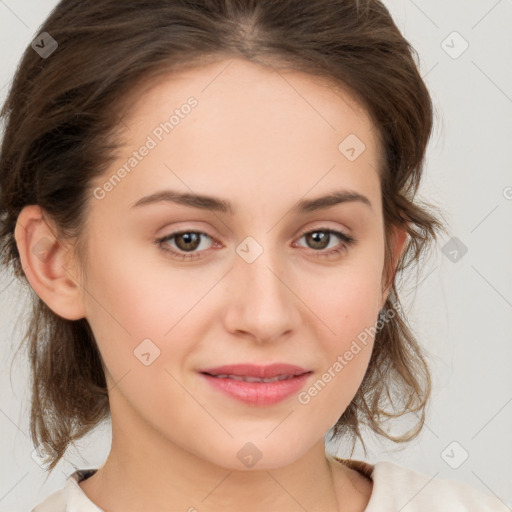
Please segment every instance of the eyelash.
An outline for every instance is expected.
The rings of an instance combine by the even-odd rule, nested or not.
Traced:
[[[342,241],[341,245],[337,248],[327,252],[312,250],[316,253],[314,257],[325,258],[331,258],[336,256],[347,250],[351,246],[356,243],[356,239],[340,231],[327,228],[319,228],[302,233],[299,239],[303,238],[306,235],[319,232],[324,232],[329,234],[333,234],[339,237]],[[181,253],[165,246],[165,241],[166,242],[181,234],[193,233],[195,234],[204,235],[213,240],[208,234],[200,231],[187,230],[183,230],[155,240],[156,245],[162,250],[167,253],[171,253],[173,257],[180,259],[182,261],[188,261],[197,259],[202,257],[200,253],[205,251],[203,251],[188,253]]]

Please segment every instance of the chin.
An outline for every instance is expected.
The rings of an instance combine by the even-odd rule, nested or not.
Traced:
[[[264,439],[251,441],[241,439],[251,439],[244,436],[237,437],[224,446],[216,444],[217,448],[214,450],[209,450],[207,456],[214,463],[228,469],[238,471],[261,471],[281,468],[293,463],[303,454],[300,448],[304,449],[304,443],[292,443],[288,440],[284,444],[284,440],[276,435],[275,440]]]

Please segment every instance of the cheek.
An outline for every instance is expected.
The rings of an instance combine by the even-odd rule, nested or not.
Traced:
[[[329,415],[329,420],[334,423],[352,400],[364,377],[371,356],[381,301],[381,266],[372,258],[366,258],[360,253],[356,263],[342,265],[337,273],[332,272],[320,287],[318,279],[304,284],[303,295],[307,304],[315,314],[315,319],[311,319],[312,324],[318,327],[314,335],[321,347],[324,357],[316,379],[299,398],[299,403],[319,410],[314,414]]]
[[[362,252],[343,263],[335,270],[331,269],[322,280],[315,276],[305,281],[302,287],[303,296],[311,308],[325,324],[328,328],[329,338],[334,345],[338,344],[340,349],[345,342],[376,322],[382,299],[381,279],[382,273],[382,263],[377,256],[367,256]]]
[[[202,300],[220,277],[211,273],[192,276],[192,272],[166,264],[165,257],[160,255],[152,248],[141,249],[113,237],[104,237],[94,245],[94,265],[88,272],[86,301],[88,307],[87,316],[108,370],[115,382],[129,371],[134,374],[143,371],[139,378],[144,379],[159,369],[176,367],[192,349],[191,343],[186,342],[198,338],[198,331],[202,328],[199,311],[206,302]]]

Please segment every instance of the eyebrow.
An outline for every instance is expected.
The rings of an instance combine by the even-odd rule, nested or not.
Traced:
[[[235,210],[233,206],[229,201],[211,196],[189,193],[184,193],[168,189],[153,193],[143,197],[134,203],[130,208],[136,208],[147,205],[163,202],[170,202],[194,208],[235,215]],[[358,202],[366,205],[372,209],[372,205],[367,197],[357,192],[349,190],[339,190],[317,198],[311,199],[303,199],[298,202],[292,207],[291,211],[297,214],[309,213],[321,210],[339,204],[353,202]]]

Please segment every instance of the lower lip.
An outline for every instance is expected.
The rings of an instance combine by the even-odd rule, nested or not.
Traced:
[[[307,373],[289,379],[272,382],[248,382],[224,378],[215,377],[205,374],[201,374],[212,386],[234,398],[246,403],[258,405],[271,405],[279,402],[298,392],[302,388],[311,373]]]

